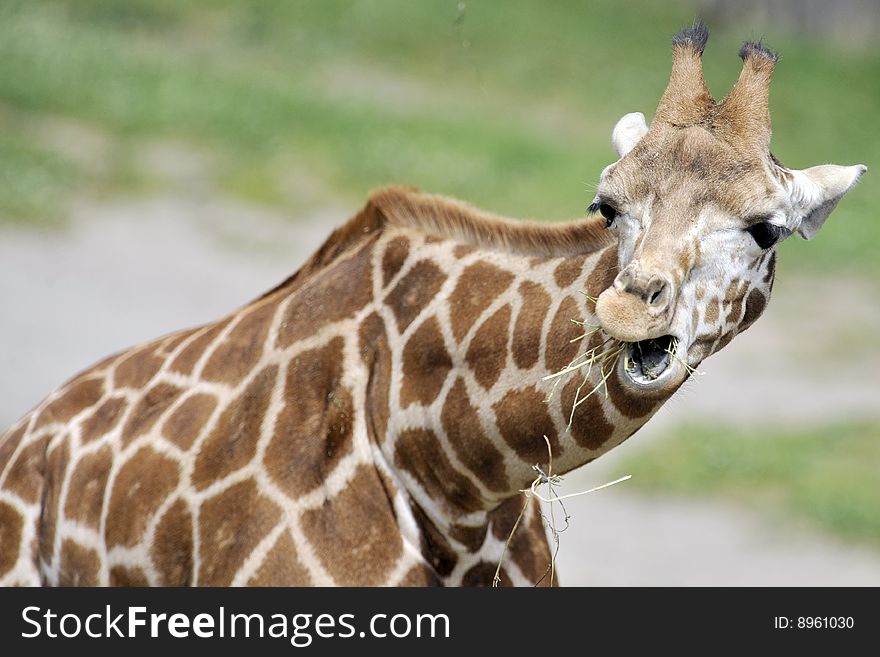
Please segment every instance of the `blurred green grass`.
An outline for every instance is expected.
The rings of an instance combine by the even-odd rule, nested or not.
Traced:
[[[208,155],[210,186],[258,202],[277,206],[289,214],[338,199],[357,205],[375,185],[399,182],[458,196],[495,211],[522,217],[563,218],[581,214],[601,168],[614,159],[609,137],[616,118],[629,111],[652,113],[669,73],[669,37],[696,14],[690,3],[629,2],[625,11],[614,1],[538,3],[412,2],[405,0],[265,0],[258,2],[175,0],[47,0],[43,2],[0,1],[0,158],[0,218],[36,223],[61,216],[65,200],[84,190],[112,193],[157,189],[149,174],[132,166],[131,151],[154,139],[171,139]],[[793,38],[781,28],[765,36],[783,55],[772,90],[776,153],[788,166],[801,167],[828,161],[873,164],[880,155],[880,138],[869,126],[880,105],[880,50],[851,49]],[[880,237],[880,226],[871,215],[880,205],[880,186],[871,185],[869,181],[850,194],[814,243],[784,245],[783,258],[808,268],[876,273],[880,267],[869,246]],[[58,119],[101,131],[114,144],[103,167],[89,167],[37,138],[44,121]],[[738,44],[753,31],[731,27],[714,30],[704,65],[714,95],[723,96],[739,72]]]
[[[841,422],[801,429],[786,428],[751,430],[730,427],[686,426],[675,432],[676,436],[660,441],[620,466],[633,475],[630,483],[638,488],[703,497],[710,495],[742,502],[775,519],[796,519],[845,538],[880,546],[880,472],[877,467],[880,457],[880,423]]]

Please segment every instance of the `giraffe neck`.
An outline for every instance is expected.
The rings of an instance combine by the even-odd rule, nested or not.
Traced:
[[[388,356],[373,352],[373,369],[385,357],[390,378],[387,416],[380,418],[377,443],[382,460],[436,525],[444,527],[485,523],[485,513],[526,488],[536,475],[533,465],[548,469],[548,442],[553,451],[553,472],[562,473],[589,462],[623,441],[648,420],[665,399],[637,397],[621,385],[615,368],[595,366],[586,378],[586,368],[548,381],[548,376],[559,372],[587,350],[599,347],[607,336],[598,331],[588,339],[579,339],[594,321],[594,300],[617,275],[616,246],[579,255],[530,257],[429,236],[416,230],[387,229],[377,243],[374,261],[381,263],[374,309],[364,324],[386,327]],[[370,328],[362,332],[362,346],[367,347],[378,331]]]

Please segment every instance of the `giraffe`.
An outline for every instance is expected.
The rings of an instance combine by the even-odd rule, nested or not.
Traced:
[[[707,92],[700,67],[708,32],[700,22],[674,36],[671,78],[649,129],[641,113],[626,114],[611,133],[619,159],[602,171],[589,216],[557,224],[513,221],[451,199],[397,186],[381,189],[288,280],[219,321],[166,336],[105,359],[69,380],[0,438],[0,585],[490,585],[537,464],[548,467],[547,438],[556,473],[582,466],[624,441],[644,424],[703,360],[751,325],[765,309],[774,279],[777,244],[796,232],[809,240],[866,167],[825,165],[800,171],[786,168],[769,151],[768,83],[777,56],[757,43],[742,46],[742,75],[719,104]],[[539,508],[530,505],[512,538],[500,573],[503,584],[546,584],[551,552]],[[555,395],[543,380],[601,348],[618,354],[607,366],[562,377]]]

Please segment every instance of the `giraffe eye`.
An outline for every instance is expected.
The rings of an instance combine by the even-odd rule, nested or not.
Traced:
[[[588,212],[594,212],[598,211],[606,220],[606,227],[610,227],[613,223],[618,214],[617,209],[606,203],[593,203],[588,207]]]
[[[606,227],[610,227],[617,216],[617,210],[611,206],[606,203],[603,203],[599,205],[598,209],[600,213],[606,220]]]
[[[781,226],[764,221],[753,225],[746,229],[761,249],[767,249],[774,245],[776,242],[786,234],[787,229]]]

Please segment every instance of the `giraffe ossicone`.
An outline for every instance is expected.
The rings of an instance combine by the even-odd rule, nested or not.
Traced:
[[[766,306],[773,283],[777,245],[795,232],[810,239],[866,168],[828,165],[798,171],[786,168],[769,152],[768,83],[777,57],[758,43],[742,47],[743,71],[727,97],[717,104],[707,92],[699,63],[709,33],[700,23],[673,37],[673,74],[649,127],[639,113],[625,115],[612,134],[620,159],[603,170],[592,206],[599,214],[560,224],[517,222],[482,212],[461,202],[404,188],[381,189],[288,280],[220,321],[167,336],[104,360],[61,387],[0,438],[0,584],[9,585],[489,585],[521,506],[521,494],[553,448],[553,473],[563,473],[595,459],[636,432],[701,362],[754,322]],[[543,582],[551,558],[540,512],[530,507],[507,550],[500,579],[510,585]]]

